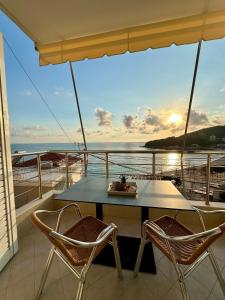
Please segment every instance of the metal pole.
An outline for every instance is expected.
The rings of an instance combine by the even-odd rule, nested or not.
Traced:
[[[152,168],[153,180],[155,180],[156,179],[155,174],[156,176],[155,171],[155,166],[156,160],[155,153],[153,153],[152,160]]]
[[[183,158],[184,152],[186,145],[186,138],[190,116],[192,104],[194,93],[196,80],[198,68],[200,55],[201,50],[202,40],[200,40],[198,44],[197,53],[195,62],[194,71],[192,82],[191,91],[190,96],[188,109],[186,122],[184,136],[183,141],[183,145],[181,155],[181,173],[182,179],[183,191],[185,188],[184,177],[183,162]]]
[[[87,157],[87,153],[84,152],[84,162],[85,174],[85,178],[87,176],[88,168],[88,162]]]
[[[74,74],[72,64],[73,63],[69,62],[71,75],[73,84],[74,92],[77,106],[78,112],[81,128],[83,139],[85,150],[86,151],[87,151],[87,147],[85,135],[84,130],[82,119],[81,115],[79,102],[76,86]]]
[[[207,178],[206,194],[206,205],[209,205],[210,197],[210,185],[211,169],[211,156],[209,153],[207,156],[206,176]]]
[[[108,157],[108,153],[106,153],[106,157],[105,161],[106,165],[106,177],[109,177],[109,164]]]
[[[39,195],[39,199],[42,199],[42,184],[41,169],[41,159],[40,154],[37,155],[37,159],[38,175],[38,183]]]
[[[66,185],[68,189],[69,187],[69,164],[68,153],[65,153],[66,168]]]
[[[186,144],[186,138],[188,127],[190,116],[192,104],[194,93],[196,80],[198,68],[199,61],[201,49],[202,41],[201,39],[198,44],[196,59],[195,64],[193,77],[191,91],[190,95],[188,111],[187,116],[185,128],[185,130],[183,142],[183,151],[184,151]]]

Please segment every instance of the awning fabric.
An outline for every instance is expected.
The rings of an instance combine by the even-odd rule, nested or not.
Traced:
[[[0,0],[0,7],[22,30],[30,36],[35,43],[36,48],[39,52],[41,65],[56,64],[68,61],[76,61],[88,58],[96,58],[106,55],[122,54],[128,51],[132,52],[144,50],[150,48],[157,48],[166,47],[172,44],[180,45],[194,43],[202,39],[209,40],[225,37],[225,0],[188,0],[120,0],[68,0],[60,1],[42,0],[38,1],[32,0]]]

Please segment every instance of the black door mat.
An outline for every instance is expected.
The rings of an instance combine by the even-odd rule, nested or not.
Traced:
[[[124,269],[130,270],[134,270],[135,265],[138,253],[140,242],[140,238],[129,237],[125,236],[118,236],[118,243],[121,261],[122,267]],[[155,263],[153,250],[151,242],[148,242],[145,246],[140,267],[140,272],[144,272],[149,273],[156,274],[156,267]],[[100,254],[94,259],[93,263],[100,264],[108,266],[115,266],[115,262],[113,248],[109,243]]]

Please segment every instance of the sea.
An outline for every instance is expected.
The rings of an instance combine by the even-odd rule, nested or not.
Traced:
[[[100,150],[98,151],[107,150],[118,150],[122,151],[126,150],[135,151],[141,150],[147,152],[140,154],[109,154],[109,172],[114,175],[127,174],[148,174],[152,173],[152,154],[147,153],[150,149],[145,148],[143,142],[103,142],[101,143],[88,143],[87,146],[88,150]],[[67,143],[33,143],[29,144],[11,144],[11,153],[18,151],[35,152],[57,150],[60,152],[67,150],[81,150],[83,149],[82,145],[74,145]],[[157,174],[180,169],[180,154],[171,150],[171,153],[156,154],[155,169]],[[96,154],[94,155],[89,155],[88,160],[88,174],[93,175],[105,174],[106,170],[105,163],[105,154]],[[192,153],[184,155],[184,167],[192,167],[206,164],[207,160],[207,154],[193,154]],[[218,159],[223,155],[219,154],[218,155],[214,155],[212,159]]]

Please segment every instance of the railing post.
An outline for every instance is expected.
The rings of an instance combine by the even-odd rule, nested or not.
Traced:
[[[206,191],[206,205],[209,205],[210,197],[210,181],[211,177],[210,179],[211,175],[211,156],[209,153],[207,156],[207,160],[206,175],[207,182]]]
[[[42,184],[41,169],[41,159],[40,154],[37,155],[37,159],[38,175],[38,183],[39,195],[39,199],[42,199],[43,192],[42,191]]]
[[[66,185],[68,189],[69,187],[69,163],[68,154],[66,151],[65,155],[66,169]]]
[[[84,163],[85,173],[85,177],[87,177],[88,167],[88,159],[87,154],[88,153],[84,152]]]
[[[105,161],[106,165],[106,177],[109,177],[109,165],[108,156],[109,156],[107,152],[105,153],[106,155],[106,157]]]
[[[156,178],[155,174],[156,176],[155,164],[156,160],[155,153],[152,153],[153,157],[152,155],[152,170],[153,180],[157,179]]]

